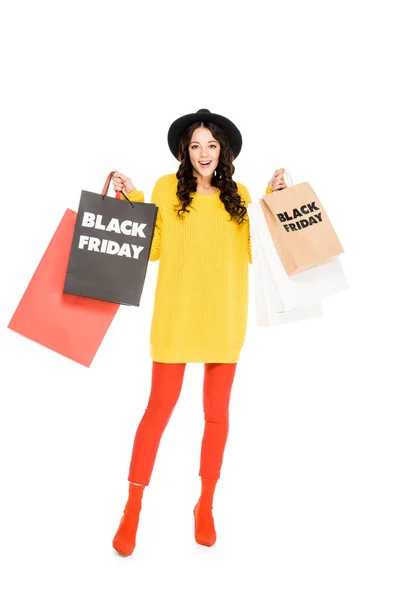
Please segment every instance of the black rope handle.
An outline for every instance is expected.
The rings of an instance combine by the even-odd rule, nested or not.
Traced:
[[[103,189],[102,202],[104,199],[106,195],[107,197],[108,192],[112,177],[114,175],[115,171],[111,172],[108,178],[108,182],[104,193],[104,187]],[[127,197],[125,193],[121,190],[121,192],[120,192],[126,199],[134,210],[135,207],[132,201]]]

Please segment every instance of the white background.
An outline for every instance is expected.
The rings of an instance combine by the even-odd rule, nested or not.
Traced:
[[[39,1],[8,2],[1,19],[2,92],[1,127],[2,207],[1,248],[1,422],[0,596],[5,599],[169,598],[184,599],[247,597],[256,600],[399,599],[400,533],[398,343],[398,237],[399,97],[397,86],[399,43],[393,2],[288,2],[168,2],[86,1],[62,3]],[[109,171],[116,169],[128,174],[148,198],[158,176],[176,171],[178,164],[167,147],[167,127],[175,118],[201,108],[226,115],[241,128],[244,145],[233,177],[247,186],[254,202],[258,200],[275,168],[287,167],[296,182],[309,181],[324,204],[346,251],[341,260],[351,288],[325,301],[323,318],[270,329],[256,326],[251,265],[248,331],[232,392],[230,434],[214,505],[218,542],[211,550],[194,543],[192,510],[199,492],[198,464],[203,423],[202,402],[203,364],[188,364],[180,400],[162,441],[151,484],[146,490],[135,555],[123,560],[110,546],[127,498],[127,475],[134,432],[147,403],[151,373],[149,333],[158,263],[150,263],[140,307],[121,307],[89,370],[9,330],[7,325],[66,208],[77,209],[81,189],[99,192]]]

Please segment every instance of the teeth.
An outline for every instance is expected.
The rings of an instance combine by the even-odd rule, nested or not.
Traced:
[[[212,161],[204,162],[199,161],[201,165],[202,164],[205,165],[206,164],[210,164],[211,162]]]

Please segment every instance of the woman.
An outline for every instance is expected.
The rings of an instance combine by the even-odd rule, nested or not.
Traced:
[[[252,262],[249,222],[246,207],[251,201],[247,187],[232,180],[235,169],[232,163],[241,150],[242,138],[239,129],[228,119],[204,108],[173,121],[168,133],[168,142],[171,152],[181,162],[177,173],[162,176],[156,182],[150,200],[159,207],[149,260],[160,259],[150,337],[152,365],[151,393],[146,410],[136,432],[129,472],[129,495],[119,527],[113,541],[113,548],[123,556],[130,555],[134,550],[144,487],[149,483],[161,437],[180,395],[186,363],[200,362],[205,364],[203,396],[205,424],[200,461],[201,493],[194,510],[196,542],[210,547],[217,541],[212,511],[214,491],[219,478],[228,431],[229,401],[237,363],[245,337],[248,305],[248,264]],[[130,178],[116,171],[113,176],[114,190],[123,192],[132,202],[144,201],[143,192],[137,191]],[[267,193],[285,188],[283,169],[278,169],[268,184]]]

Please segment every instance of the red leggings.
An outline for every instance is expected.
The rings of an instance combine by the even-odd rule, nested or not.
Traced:
[[[149,484],[161,438],[180,395],[186,363],[162,363],[153,361],[151,391],[147,407],[136,432],[133,448],[128,478],[130,482],[145,485]],[[237,363],[205,363],[204,368],[203,403],[205,425],[202,443],[199,475],[204,478],[219,479],[228,432],[229,418],[229,401]]]

